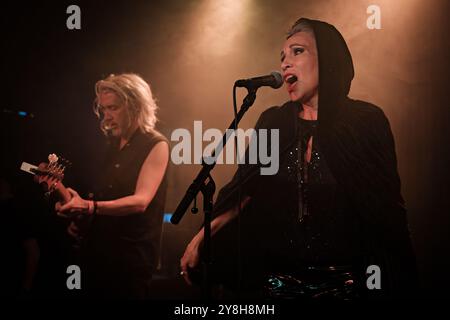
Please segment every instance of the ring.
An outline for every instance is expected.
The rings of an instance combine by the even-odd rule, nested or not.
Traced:
[[[182,276],[188,273],[185,271],[181,271],[180,274]]]

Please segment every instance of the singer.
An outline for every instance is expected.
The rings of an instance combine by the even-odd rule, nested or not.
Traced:
[[[64,205],[57,203],[56,209],[60,215],[78,213],[90,218],[91,222],[88,230],[82,234],[79,225],[72,221],[67,232],[75,238],[83,237],[81,249],[84,263],[81,267],[83,286],[83,292],[86,290],[90,298],[125,298],[139,299],[148,297],[150,280],[157,263],[166,190],[166,171],[169,155],[168,140],[153,128],[157,119],[155,114],[157,107],[148,84],[139,76],[135,74],[110,75],[95,84],[96,96],[94,110],[100,120],[100,128],[110,140],[109,148],[104,163],[99,166],[100,177],[97,182],[94,198],[89,200],[81,198],[75,190],[69,189],[72,199]]]
[[[232,294],[238,292],[240,297],[287,298],[310,299],[322,298],[341,299],[356,299],[378,297],[402,297],[412,293],[416,283],[415,259],[409,235],[405,205],[401,193],[393,137],[388,120],[380,108],[370,103],[351,99],[348,95],[354,74],[352,58],[344,39],[334,26],[324,22],[301,18],[290,28],[281,51],[281,67],[284,81],[290,100],[279,107],[271,107],[262,113],[255,128],[280,129],[280,169],[275,176],[263,176],[259,174],[259,165],[241,164],[230,183],[221,189],[214,207],[215,217],[212,222],[214,274],[216,281],[228,285]],[[183,277],[190,283],[200,260],[203,229],[189,243],[180,262]],[[374,286],[368,286],[368,266],[379,266],[378,283]]]

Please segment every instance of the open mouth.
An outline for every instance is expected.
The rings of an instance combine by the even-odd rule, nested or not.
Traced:
[[[117,128],[117,125],[115,124],[107,124],[106,126],[105,124],[105,129],[108,130],[112,130]]]
[[[290,76],[286,77],[285,81],[289,84],[291,85],[297,81],[298,80],[297,76],[293,75],[288,75]]]

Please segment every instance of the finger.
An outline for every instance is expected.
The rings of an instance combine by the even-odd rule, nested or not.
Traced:
[[[78,232],[74,232],[74,231],[70,229],[70,226],[67,230],[68,234],[74,238],[78,240],[82,239],[81,238],[80,233]]]
[[[69,227],[68,230],[68,231],[71,235],[76,236],[78,237],[80,233],[78,229],[74,229],[73,227]]]
[[[79,196],[77,192],[78,191],[76,191],[73,189],[69,187],[68,189],[67,187],[68,192],[70,193],[72,197],[77,196]]]
[[[45,162],[41,162],[40,164],[39,162],[38,168],[41,169],[45,169],[46,168],[48,164]]]
[[[57,179],[53,178],[49,181],[49,186],[53,187],[51,188],[56,188],[57,185],[59,181]]]
[[[192,286],[192,281],[190,279],[188,274],[187,273],[184,277],[185,282],[190,286]]]
[[[56,202],[55,205],[55,211],[58,211],[56,212],[60,211],[61,207],[61,203],[60,202]]]
[[[73,198],[65,204],[60,207],[59,211],[61,212],[65,212],[71,209],[72,209],[73,199]]]
[[[70,229],[77,233],[79,233],[79,229],[80,230],[78,226],[73,222],[71,222],[71,224],[69,226]]]
[[[186,283],[191,286],[192,284],[191,279],[190,281],[189,275],[187,271],[188,270],[182,270],[180,273],[180,274],[183,278]]]
[[[68,234],[73,237],[76,238],[78,237],[78,234],[72,230],[73,229],[69,226],[67,229]]]
[[[180,274],[183,278],[185,282],[189,285],[192,285],[192,282],[190,278],[189,279],[188,268],[188,264],[183,256],[180,260],[180,270],[181,268]]]
[[[55,213],[57,214],[57,216],[65,218],[70,218],[70,216],[66,214],[59,211]]]
[[[64,205],[59,207],[59,210],[56,212],[58,216],[68,218],[72,218],[80,213],[79,210],[73,208],[70,202],[70,200],[68,203]]]

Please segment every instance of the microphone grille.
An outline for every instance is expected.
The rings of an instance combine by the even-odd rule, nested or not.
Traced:
[[[270,74],[274,77],[275,81],[271,87],[275,89],[276,89],[280,88],[283,84],[283,79],[281,74],[277,71],[270,72],[272,73]]]

